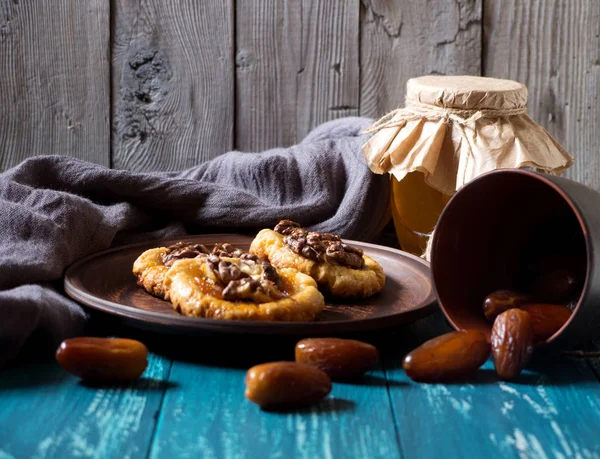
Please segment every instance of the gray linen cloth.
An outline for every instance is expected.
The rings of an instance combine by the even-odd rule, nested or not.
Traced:
[[[181,235],[228,231],[256,231],[264,227],[271,227],[282,218],[294,219],[313,230],[337,233],[346,238],[369,241],[375,237],[387,218],[388,210],[389,177],[372,174],[363,159],[361,148],[366,139],[361,133],[372,121],[367,119],[347,118],[319,125],[298,145],[288,148],[278,148],[259,153],[230,152],[191,169],[176,173],[135,173],[107,168],[65,156],[40,156],[29,159],[0,175],[0,367],[16,355],[23,346],[34,340],[47,348],[84,331],[87,315],[82,307],[61,293],[62,277],[65,270],[72,262],[93,252],[128,243]]]

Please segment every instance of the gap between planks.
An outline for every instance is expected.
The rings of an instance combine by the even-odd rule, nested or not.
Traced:
[[[165,400],[167,392],[169,389],[169,385],[171,376],[171,372],[173,365],[173,360],[169,358],[169,364],[167,372],[165,376],[165,381],[166,383],[163,388],[160,401],[156,411],[153,417],[154,423],[148,444],[145,456],[146,459],[149,459],[154,445],[158,427],[160,417]]]

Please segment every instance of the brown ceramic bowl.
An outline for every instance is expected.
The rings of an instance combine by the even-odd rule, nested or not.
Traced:
[[[441,308],[452,326],[458,329],[477,328],[489,333],[491,325],[484,317],[482,306],[484,298],[493,291],[503,289],[526,290],[532,270],[552,264],[566,264],[579,278],[579,287],[572,300],[573,312],[568,322],[543,344],[549,348],[565,348],[600,336],[600,269],[595,265],[600,256],[600,194],[582,184],[563,178],[517,169],[493,171],[475,179],[461,189],[448,203],[439,220],[432,241],[431,268],[434,285]]]

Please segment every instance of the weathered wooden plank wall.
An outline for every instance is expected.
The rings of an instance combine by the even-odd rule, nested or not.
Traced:
[[[359,100],[359,0],[338,1],[322,0],[271,1],[240,0],[236,10],[237,63],[236,148],[246,151],[256,151],[275,146],[290,145],[304,137],[311,129],[325,121],[346,116],[357,116]]]
[[[296,141],[298,131],[296,123],[298,75],[302,72],[301,51],[298,46],[302,39],[302,22],[297,19],[302,17],[302,6],[300,2],[283,2],[279,0],[267,0],[257,3],[253,0],[241,0],[237,2],[236,27],[237,47],[236,56],[236,147],[245,151],[260,150],[276,145],[290,145]]]
[[[114,167],[140,171],[163,170],[176,170],[190,167],[233,148],[234,96],[233,33],[233,0],[207,1],[186,0],[179,2],[156,0],[115,0],[113,14],[114,20],[112,53],[113,115],[112,159]]]
[[[479,75],[481,67],[481,0],[467,0],[459,1],[435,0],[424,3],[419,2],[376,0],[363,0],[361,7],[361,48],[360,115],[377,118],[392,110],[403,105],[406,81],[410,78],[430,74],[460,74]]]
[[[31,156],[45,154],[58,154],[69,155],[106,165],[110,163],[110,77],[108,48],[109,44],[109,2],[93,1],[82,3],[77,0],[36,1],[32,0],[0,0],[0,171],[8,168]]]
[[[403,103],[406,79],[423,74],[475,74],[515,79],[529,85],[529,113],[543,125],[578,159],[567,175],[600,190],[600,157],[596,133],[600,127],[600,2],[596,0],[544,0],[496,2],[489,0],[431,0],[425,3],[402,0],[215,0],[168,3],[152,0],[89,1],[85,6],[70,0],[0,0],[0,147],[0,168],[5,169],[34,154],[67,154],[119,168],[144,171],[182,169],[232,149],[251,151],[294,144],[319,123],[344,116],[378,117]]]
[[[600,0],[533,0],[529,1],[511,0],[500,3],[493,0],[484,0],[485,30],[483,75],[515,79],[527,85],[529,92],[528,113],[565,146],[576,158],[576,164],[567,172],[567,176],[600,189],[600,53]]]

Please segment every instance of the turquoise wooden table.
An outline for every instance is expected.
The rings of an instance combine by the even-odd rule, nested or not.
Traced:
[[[244,398],[244,374],[248,366],[263,361],[293,357],[293,343],[265,337],[183,339],[142,333],[132,329],[103,325],[98,331],[116,336],[131,336],[145,341],[152,351],[146,374],[134,384],[121,387],[89,387],[62,370],[51,358],[24,361],[0,372],[0,458],[181,458],[194,457],[217,458],[442,458],[466,457],[481,458],[600,458],[600,359],[539,355],[515,383],[499,382],[489,361],[470,382],[457,384],[418,384],[407,378],[400,365],[405,353],[431,337],[449,330],[439,312],[414,324],[368,337],[383,352],[380,367],[353,384],[336,383],[329,397],[317,406],[299,411],[283,413],[265,413]]]

